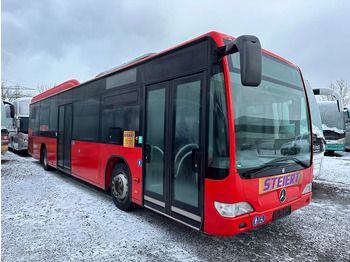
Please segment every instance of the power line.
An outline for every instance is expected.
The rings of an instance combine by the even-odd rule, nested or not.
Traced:
[[[2,86],[3,89],[9,89],[14,90],[12,89],[16,90],[14,89],[30,90],[36,90],[35,88],[31,88],[18,85],[14,85],[16,86]]]
[[[29,79],[22,77],[24,76],[19,76],[15,73],[11,72],[10,70],[6,68],[2,68],[2,73],[8,76],[9,77],[1,77],[4,78],[14,78],[18,81],[19,79],[19,81],[31,86],[36,86],[36,84],[34,84],[31,80],[27,80]]]

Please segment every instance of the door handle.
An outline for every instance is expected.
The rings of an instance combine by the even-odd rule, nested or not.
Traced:
[[[200,152],[199,148],[193,148],[192,151],[192,170],[194,173],[198,173],[200,169]]]
[[[151,161],[151,145],[149,144],[145,144],[144,147],[144,159],[145,163],[150,163]]]

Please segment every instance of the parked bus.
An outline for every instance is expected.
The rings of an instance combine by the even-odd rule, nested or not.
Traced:
[[[310,203],[313,174],[312,157],[312,138],[310,113],[300,69],[287,61],[267,51],[261,51],[259,39],[251,36],[232,37],[215,32],[211,32],[160,53],[148,56],[99,75],[91,80],[81,84],[76,80],[68,81],[34,97],[30,107],[29,141],[28,150],[33,157],[41,161],[45,169],[53,167],[109,191],[116,206],[122,210],[129,210],[136,204],[150,209],[208,234],[226,236],[237,234],[281,218]]]
[[[314,178],[319,178],[321,174],[322,170],[323,161],[325,148],[325,139],[323,134],[322,123],[321,117],[318,105],[312,87],[307,80],[305,84],[308,97],[311,114],[312,123],[313,143],[313,169],[314,167],[313,174]]]
[[[343,108],[341,97],[337,92],[331,89],[327,88],[314,88],[314,95],[324,95],[333,97],[336,100],[332,101],[319,101],[318,104],[321,116],[322,122],[323,133],[326,140],[326,152],[333,153],[336,151],[345,151],[345,124]]]
[[[345,122],[346,138],[346,140],[345,147],[347,151],[350,151],[350,108],[344,108]]]
[[[10,103],[7,102],[5,106],[6,112],[7,121],[9,133],[9,147],[14,151],[22,151],[27,150],[28,142],[28,136],[29,114],[29,106],[31,102],[32,98],[30,97],[22,97],[24,98],[19,98]]]
[[[4,104],[2,98],[1,100],[1,155],[3,155],[7,152],[8,148],[8,137],[7,122],[5,109]]]

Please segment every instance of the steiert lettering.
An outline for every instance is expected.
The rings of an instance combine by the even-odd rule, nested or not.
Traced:
[[[297,171],[299,172],[290,173],[271,177],[267,177],[259,179],[259,194],[261,194],[276,190],[282,188],[302,183],[302,171]]]

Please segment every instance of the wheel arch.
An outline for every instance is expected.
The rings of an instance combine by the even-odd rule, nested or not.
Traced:
[[[105,169],[105,189],[107,192],[110,188],[110,180],[114,167],[118,164],[124,164],[128,170],[129,171],[131,177],[131,170],[128,163],[124,157],[119,155],[111,155],[108,160]]]

